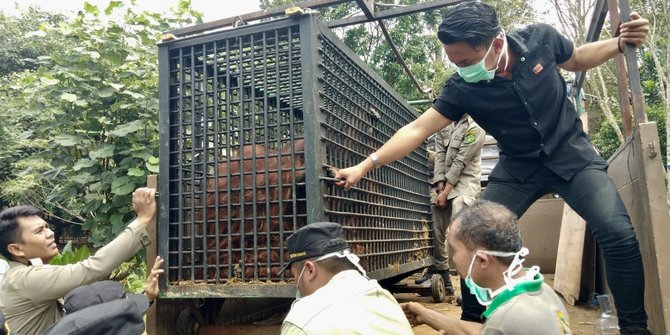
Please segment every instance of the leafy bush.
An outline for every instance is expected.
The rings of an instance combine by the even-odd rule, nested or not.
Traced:
[[[0,141],[14,152],[24,153],[12,165],[12,177],[0,182],[0,196],[9,204],[33,204],[66,221],[83,223],[85,229],[91,230],[92,241],[97,247],[114,238],[134,216],[130,206],[132,190],[146,184],[146,175],[158,173],[158,70],[157,47],[162,32],[199,20],[199,14],[190,11],[190,1],[182,1],[172,15],[136,11],[132,4],[127,6],[121,1],[111,1],[104,10],[88,3],[74,19],[54,24],[44,23],[38,31],[29,33],[33,43],[42,45],[44,50],[56,50],[29,60],[37,69],[17,74],[5,95],[0,97],[0,136],[8,135]]]
[[[622,145],[609,123],[605,119],[602,123],[598,132],[590,137],[593,143],[605,159],[609,159],[614,152]],[[663,161],[666,165],[666,145],[665,110],[663,104],[654,104],[652,105],[647,105],[646,108],[648,120],[657,123],[660,144]],[[621,120],[619,114],[617,117],[618,124],[621,124]]]
[[[84,245],[76,249],[72,245],[72,241],[69,241],[63,248],[60,253],[50,260],[48,264],[55,265],[62,265],[73,264],[82,261],[86,259],[90,256],[90,252],[88,246]]]

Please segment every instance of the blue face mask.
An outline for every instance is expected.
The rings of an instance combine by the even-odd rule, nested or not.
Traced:
[[[483,80],[489,80],[493,79],[498,68],[497,65],[495,69],[489,70],[486,69],[485,60],[494,45],[495,39],[494,39],[488,49],[485,55],[482,60],[474,64],[468,66],[462,67],[456,66],[459,76],[463,78],[463,80],[469,83],[476,83]],[[506,43],[506,39],[503,31],[502,36],[504,42],[503,46],[503,50],[495,63],[498,64],[503,55],[507,53]],[[506,58],[505,70],[507,68],[508,58]]]

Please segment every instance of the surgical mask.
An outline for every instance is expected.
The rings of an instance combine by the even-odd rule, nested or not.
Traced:
[[[304,263],[301,271],[296,281],[296,301],[302,298],[302,295],[298,286],[304,272],[305,268],[305,264]]]
[[[501,33],[504,42],[503,45],[503,51],[499,56],[496,62],[496,68],[492,70],[486,70],[485,60],[494,45],[495,39],[491,43],[485,55],[482,60],[477,63],[468,66],[462,67],[456,66],[458,74],[463,78],[463,80],[469,83],[476,83],[483,80],[489,80],[493,79],[498,68],[497,65],[504,54],[507,55],[507,41],[503,30]],[[508,62],[509,58],[507,57],[504,59],[506,60],[504,70],[507,70]]]
[[[322,260],[333,257],[343,258],[347,258],[353,265],[355,265],[359,272],[364,276],[369,279],[366,274],[365,270],[360,266],[359,261],[360,260],[358,256],[352,253],[347,249],[327,254],[320,257],[313,261],[315,263]],[[301,292],[299,288],[297,287],[304,273],[305,269],[305,264],[303,264],[302,270],[297,278],[296,283],[296,301],[303,297]]]
[[[505,289],[512,291],[517,283],[533,279],[540,271],[539,266],[534,266],[529,269],[524,276],[518,278],[514,278],[521,270],[523,261],[522,257],[525,257],[529,252],[527,248],[523,247],[519,252],[504,252],[483,250],[479,250],[475,252],[468,269],[467,275],[464,281],[471,294],[475,295],[479,303],[484,306],[490,305],[495,297],[496,296]],[[503,272],[503,277],[506,285],[494,292],[489,288],[485,288],[478,285],[472,280],[471,273],[477,253],[482,253],[499,257],[507,257],[514,256],[514,258],[507,270]]]

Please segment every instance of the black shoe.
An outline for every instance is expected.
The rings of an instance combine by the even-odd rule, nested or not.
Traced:
[[[416,285],[420,285],[427,281],[431,279],[432,275],[435,273],[432,269],[428,269],[424,274],[422,277],[415,279],[415,283]]]
[[[454,289],[450,279],[449,272],[448,270],[437,270],[439,271],[435,271],[435,273],[440,274],[442,277],[445,284],[445,288],[446,294],[450,296],[454,294]]]
[[[451,296],[452,294],[453,296],[455,291],[449,278],[447,276],[447,278],[443,280],[445,280],[445,288],[447,295]]]
[[[645,328],[639,327],[627,327],[629,328],[621,329],[621,335],[653,335],[650,331]]]

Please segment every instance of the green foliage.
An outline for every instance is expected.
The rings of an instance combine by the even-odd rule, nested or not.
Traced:
[[[146,263],[142,261],[140,257],[136,257],[133,259],[123,263],[116,269],[112,273],[108,279],[118,281],[124,286],[126,291],[138,293],[143,290],[146,283],[147,270]],[[74,264],[85,260],[91,256],[88,246],[84,245],[78,248],[74,248],[70,240],[63,248],[60,253],[50,260],[49,264],[58,266],[63,265]]]
[[[137,293],[142,292],[146,284],[147,272],[146,263],[142,261],[140,257],[135,257],[134,259],[127,262],[122,263],[118,268],[114,270],[110,276],[110,280],[119,281],[124,287],[126,291]]]
[[[605,159],[609,159],[614,152],[621,146],[621,143],[617,137],[613,129],[607,121],[603,121],[598,132],[591,137],[592,142],[600,152]],[[652,105],[647,105],[646,109],[648,120],[657,123],[660,144],[663,161],[666,165],[666,152],[667,148],[666,143],[666,132],[665,123],[666,118],[664,105],[658,104],[654,104]],[[617,114],[617,123],[621,124],[620,115]]]
[[[190,3],[183,0],[173,16],[140,11],[119,1],[112,1],[103,9],[86,2],[83,10],[72,20],[54,25],[42,24],[40,29],[43,33],[34,35],[33,42],[48,50],[56,50],[29,60],[37,68],[15,75],[5,97],[0,97],[0,130],[4,135],[0,142],[13,149],[8,153],[0,149],[0,158],[18,152],[18,157],[11,166],[11,178],[0,179],[0,196],[8,203],[31,203],[70,220],[84,223],[84,228],[92,231],[92,241],[97,245],[104,244],[118,234],[134,215],[129,205],[133,189],[146,184],[146,175],[157,172],[158,156],[158,65],[156,45],[162,32],[200,20],[199,15],[188,10]]]
[[[61,45],[34,44],[29,42],[35,35],[48,40],[54,38],[43,34],[45,32],[38,30],[45,25],[54,25],[66,19],[61,15],[41,11],[31,7],[18,17],[8,15],[4,13],[0,12],[0,34],[3,40],[3,46],[0,50],[0,77],[5,76],[11,73],[27,69],[33,69],[37,66],[33,63],[24,61],[27,58],[36,58],[55,50],[48,48],[55,47],[59,50],[65,47]]]
[[[90,252],[87,246],[84,245],[76,249],[72,247],[72,241],[70,241],[63,248],[61,252],[49,261],[49,264],[54,265],[64,265],[73,264],[82,261],[86,259],[90,256]]]
[[[422,88],[432,89],[435,94],[439,92],[448,76],[452,74],[454,70],[443,55],[442,46],[436,36],[438,26],[450,7],[446,7],[439,10],[427,11],[384,21],[394,42]],[[419,92],[394,55],[377,24],[372,23],[336,29],[336,32],[347,45],[367,63],[406,100],[427,99],[426,94]],[[498,1],[487,1],[497,9],[503,27],[508,31],[532,22],[535,18],[533,8],[529,2],[524,0],[496,0]],[[320,11],[325,20],[332,20],[354,15],[363,15],[355,2],[351,2]],[[261,0],[261,8],[269,8],[301,1],[297,0]],[[424,2],[419,0],[401,0],[391,2],[402,6]],[[377,4],[378,10],[388,10],[381,4]]]

